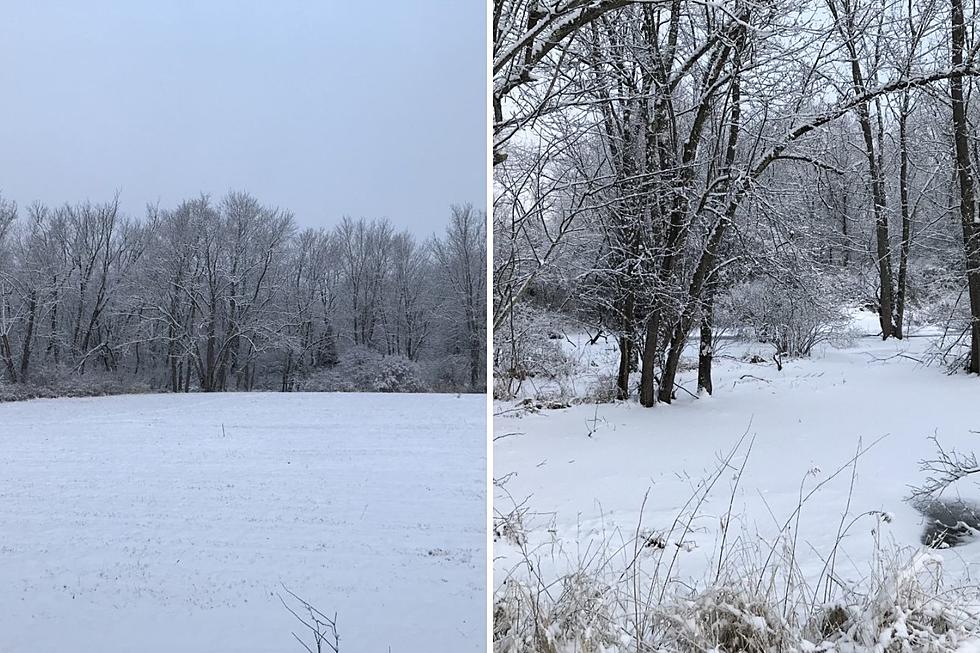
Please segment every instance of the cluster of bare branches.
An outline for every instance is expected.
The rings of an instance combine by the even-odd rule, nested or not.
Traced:
[[[957,451],[944,448],[936,436],[931,436],[936,452],[934,457],[921,461],[921,471],[927,475],[926,480],[920,485],[914,488],[911,495],[913,503],[920,503],[938,499],[951,487],[960,480],[980,474],[980,464],[977,460],[975,453],[961,453]]]
[[[310,653],[340,653],[339,635],[337,629],[337,613],[330,617],[305,600],[288,589],[284,589],[290,599],[289,603],[280,593],[278,596],[285,609],[303,625],[312,641],[311,645],[307,639],[294,632],[293,637]],[[290,605],[291,601],[296,606]]]

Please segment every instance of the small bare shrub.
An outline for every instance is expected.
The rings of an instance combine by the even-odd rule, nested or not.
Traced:
[[[503,501],[494,501],[493,535],[494,541],[504,540],[511,543],[519,548],[525,547],[527,543],[527,536],[525,522],[525,517],[528,512],[527,501],[516,504],[507,492],[508,499],[511,505],[506,509],[501,508]],[[495,479],[494,484],[506,493],[504,486],[506,479],[500,480]]]
[[[809,356],[816,345],[825,342],[840,346],[846,345],[852,337],[848,328],[849,318],[828,289],[816,280],[809,286],[779,284],[768,277],[739,284],[719,299],[719,323],[727,325],[742,336],[773,345],[777,354],[804,357]]]
[[[494,334],[493,360],[495,381],[494,386],[494,397],[498,399],[510,399],[520,395],[524,384],[545,385],[552,394],[561,393],[567,398],[571,392],[561,384],[571,378],[577,369],[575,363],[562,347],[562,340],[559,336],[562,317],[527,306],[522,305],[516,309],[506,326],[496,330]],[[553,387],[557,381],[558,387],[557,392]]]
[[[618,392],[616,375],[608,374],[599,374],[582,398],[582,402],[599,404],[602,403],[612,403],[616,401]]]

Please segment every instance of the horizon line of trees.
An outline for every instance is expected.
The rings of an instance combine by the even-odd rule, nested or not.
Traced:
[[[486,214],[468,205],[452,205],[446,232],[423,241],[383,220],[343,218],[334,228],[298,228],[290,212],[266,206],[247,193],[235,191],[216,201],[204,194],[169,208],[150,207],[142,220],[121,214],[118,200],[48,206],[36,202],[23,210],[0,196],[0,382],[25,385],[70,380],[83,384],[93,373],[174,392],[323,389],[485,391]],[[357,371],[363,379],[332,378]]]

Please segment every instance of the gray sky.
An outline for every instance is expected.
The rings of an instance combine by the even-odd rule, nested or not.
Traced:
[[[230,189],[246,189],[263,202],[292,210],[301,226],[334,225],[343,215],[389,218],[396,225],[423,234],[443,229],[451,202],[485,203],[485,8],[481,0],[375,0],[369,3],[334,0],[85,0],[5,0],[0,29],[0,193],[24,206],[36,199],[50,204],[109,199],[118,188],[125,212],[142,217],[147,202],[168,206],[204,191],[218,197]]]

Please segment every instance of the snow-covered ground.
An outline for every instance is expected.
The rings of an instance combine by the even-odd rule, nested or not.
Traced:
[[[485,399],[483,395],[264,394],[160,395],[33,401],[0,406],[0,651],[141,652],[207,651],[280,652],[303,650],[290,634],[303,630],[276,597],[286,587],[331,615],[337,611],[342,651],[484,651],[485,643]]]
[[[869,577],[877,538],[882,547],[918,547],[923,520],[905,500],[912,486],[926,480],[918,462],[936,453],[929,436],[962,451],[980,450],[980,401],[980,379],[919,364],[931,338],[920,337],[884,342],[865,335],[844,350],[824,346],[810,359],[786,361],[782,372],[770,361],[755,365],[742,360],[746,348],[731,344],[715,362],[714,396],[697,398],[681,391],[675,403],[646,409],[633,402],[586,404],[524,415],[508,402],[495,403],[494,478],[506,478],[505,491],[496,490],[495,511],[525,501],[527,542],[546,574],[565,571],[596,551],[596,542],[626,542],[637,528],[645,494],[642,529],[651,534],[666,532],[702,480],[710,476],[745,433],[744,443],[703,504],[678,558],[677,575],[702,582],[718,559],[721,524],[727,513],[739,466],[746,466],[735,491],[728,547],[773,540],[805,494],[826,482],[804,505],[799,522],[797,560],[804,574],[817,578],[832,550],[845,511],[849,520],[867,511],[884,512],[858,518],[848,531],[836,564],[838,576],[858,582]],[[980,544],[975,543],[943,551],[948,573],[980,577]],[[614,344],[598,342],[579,362],[598,379],[616,359]],[[520,551],[505,537],[495,542],[495,584],[499,584],[519,562]],[[871,449],[858,458],[853,488],[850,466],[831,478],[856,452],[860,442]],[[696,391],[696,370],[683,373],[680,381],[692,392]],[[864,334],[875,330],[875,320],[865,316],[854,324]],[[581,350],[582,342],[573,337],[566,347]]]

